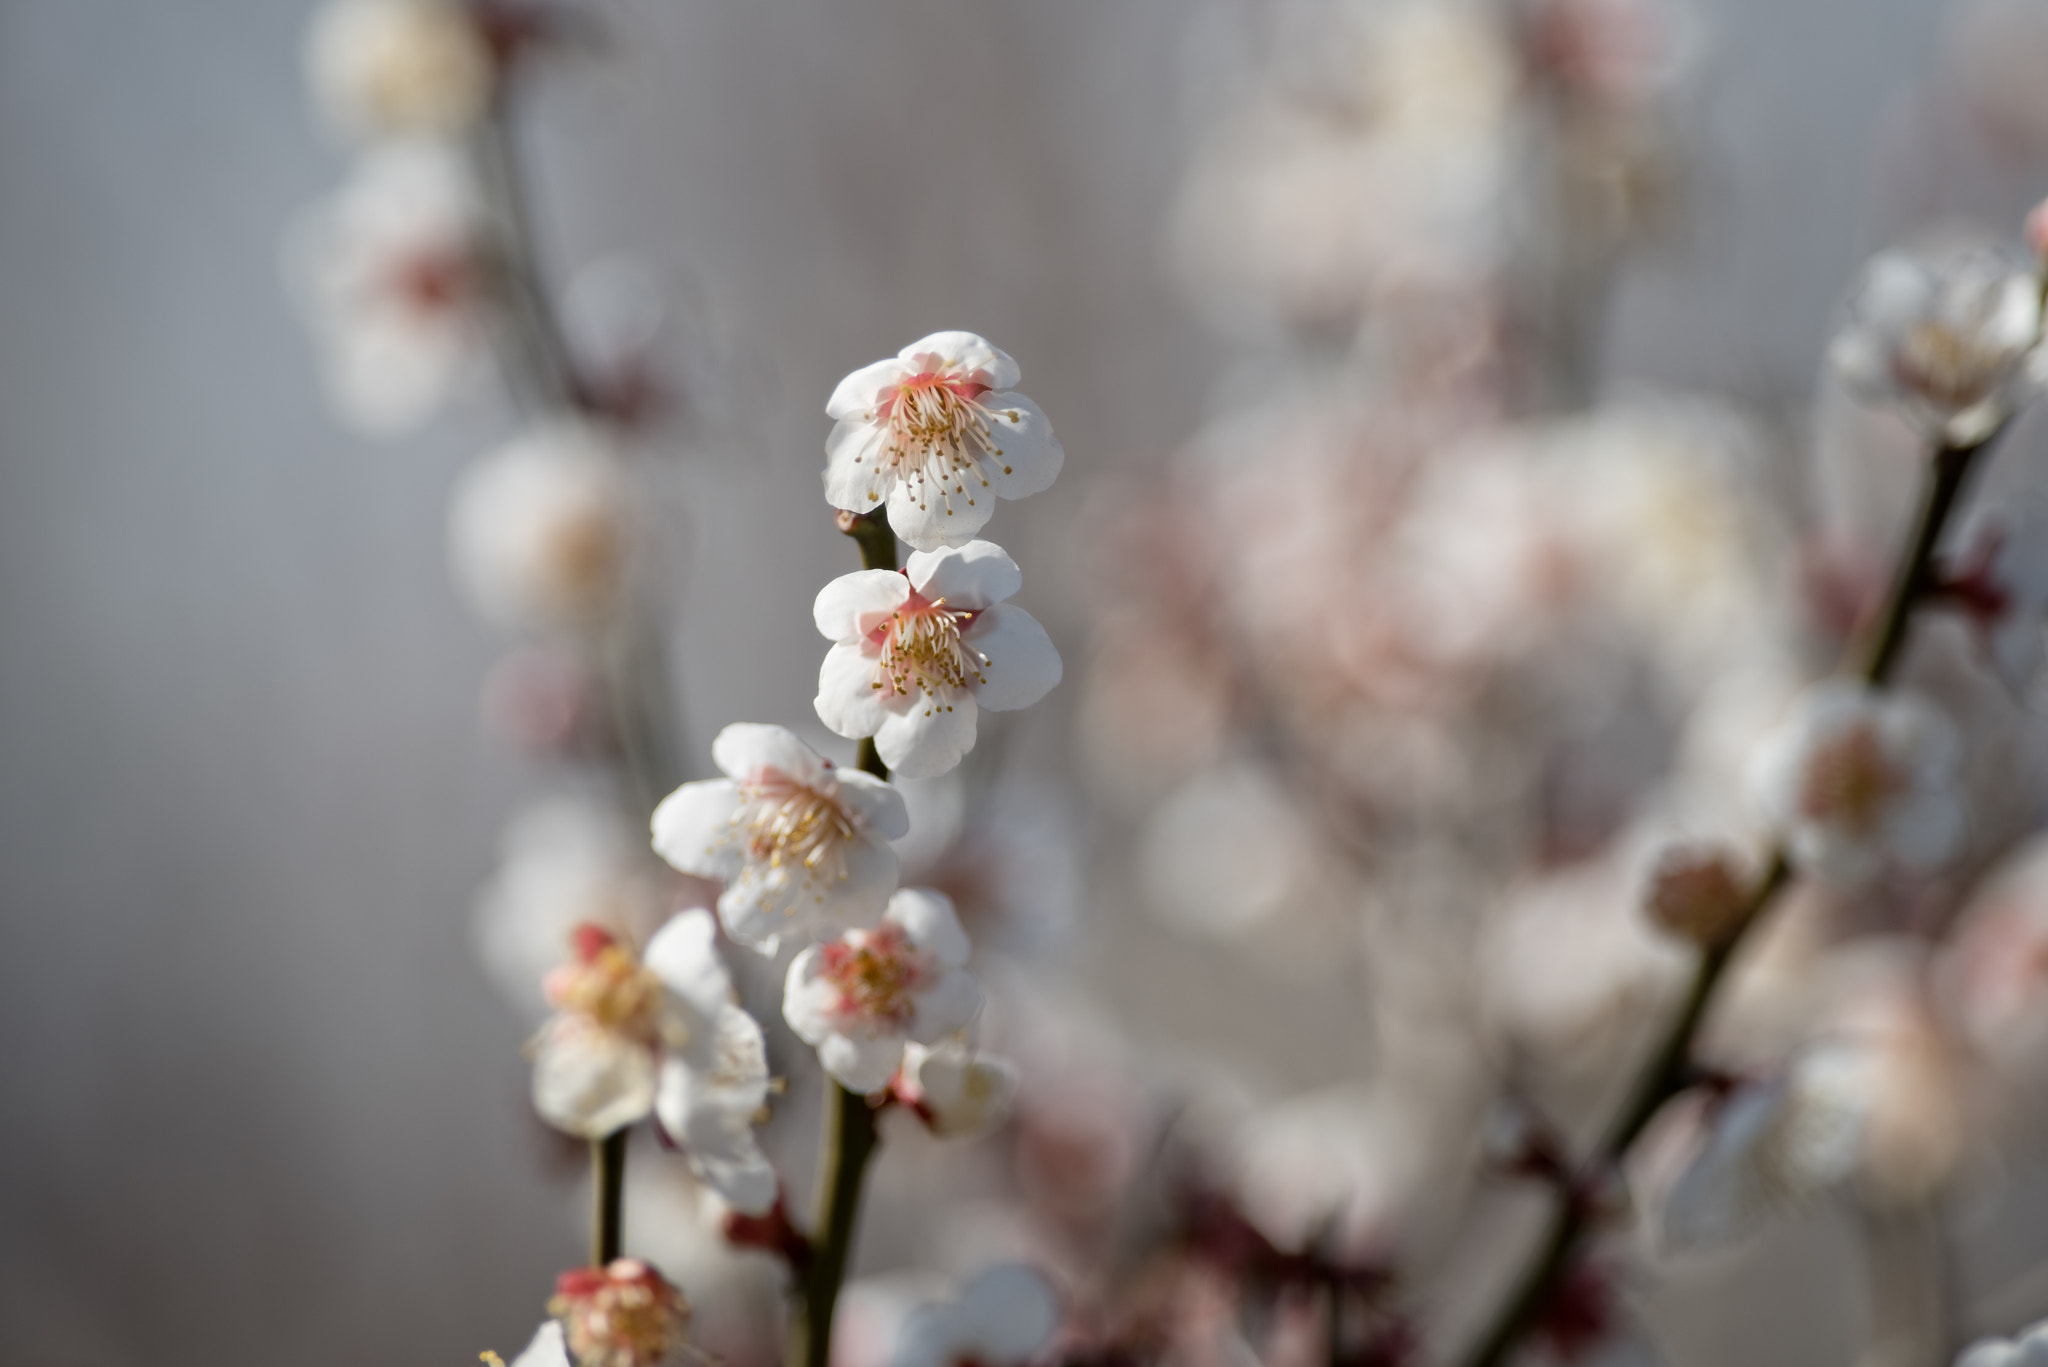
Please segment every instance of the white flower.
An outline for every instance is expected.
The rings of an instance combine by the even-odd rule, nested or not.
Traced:
[[[550,1346],[541,1362],[572,1361],[578,1367],[655,1367],[677,1355],[686,1343],[692,1310],[682,1294],[645,1261],[621,1257],[602,1268],[580,1268],[561,1274],[548,1308],[560,1325],[564,1357],[556,1359]]]
[[[760,1027],[734,1002],[731,980],[714,947],[715,928],[708,913],[693,910],[673,918],[650,942],[643,960],[599,926],[578,927],[574,959],[551,973],[546,990],[558,1012],[533,1042],[535,1107],[549,1123],[571,1134],[598,1139],[654,1113],[669,1136],[685,1149],[697,1173],[735,1208],[756,1215],[773,1207],[776,1176],[756,1145],[752,1129],[770,1086]]]
[[[629,479],[616,451],[600,430],[582,423],[559,421],[536,427],[467,467],[452,494],[449,530],[452,573],[487,619],[509,629],[592,630],[608,621],[618,604],[625,574],[629,521]]]
[[[783,934],[805,938],[872,926],[880,920],[898,878],[897,858],[887,842],[907,832],[907,815],[901,797],[892,786],[863,772],[840,770],[785,728],[743,723],[726,726],[713,744],[713,759],[728,778],[685,784],[667,797],[652,815],[654,849],[681,871],[727,881],[717,907],[727,930],[740,943],[772,955]]]
[[[903,1062],[906,1041],[930,1045],[970,1024],[982,1007],[982,990],[963,969],[971,948],[948,897],[927,890],[903,889],[891,898],[882,924],[872,930],[853,930],[836,940],[807,947],[790,965],[785,983],[784,1016],[798,1036],[817,1048],[825,1070],[850,1090],[867,1094],[884,1088]]]
[[[1028,398],[1012,390],[1020,375],[1016,362],[981,338],[966,332],[940,332],[907,346],[896,358],[872,363],[842,379],[827,403],[827,414],[837,422],[827,441],[826,498],[833,506],[861,514],[885,502],[895,533],[920,552],[965,544],[987,523],[995,498],[1019,499],[1051,487],[1065,454],[1042,411]]]
[[[333,199],[311,211],[287,243],[286,272],[318,353],[323,383],[338,415],[354,428],[376,436],[416,427],[481,367],[497,300],[495,229],[471,173],[454,151],[434,144],[382,148],[365,157]]]
[[[2048,1367],[2048,1320],[2024,1330],[2016,1339],[1985,1339],[1972,1344],[1957,1360],[1955,1367]]]
[[[1872,259],[1852,302],[1850,320],[1830,346],[1831,361],[1850,388],[1866,399],[1895,405],[1934,442],[1964,447],[1987,438],[2042,381],[2040,282],[1989,252],[1971,252],[1936,261],[1894,252]]]
[[[1016,1067],[1006,1059],[977,1052],[958,1036],[929,1049],[912,1040],[905,1044],[898,1091],[934,1134],[944,1137],[973,1138],[993,1130],[1007,1118],[1020,1080]]]
[[[367,137],[456,134],[482,118],[491,98],[495,72],[492,52],[469,6],[457,0],[332,0],[316,15],[307,37],[306,66],[314,94],[329,119],[346,134]]]
[[[1786,839],[1795,864],[1832,882],[1853,883],[1872,877],[1890,862],[1918,872],[1936,868],[1954,852],[1963,836],[1964,817],[1955,786],[1960,746],[1951,722],[1930,704],[1908,694],[1880,694],[1851,681],[1833,680],[1812,687],[1795,702],[1791,714],[1759,749],[1749,777],[1757,804]]]
[[[891,1367],[1017,1367],[1031,1359],[1059,1328],[1060,1301],[1044,1275],[1023,1264],[1006,1264],[988,1268],[961,1287],[957,1299],[923,1305],[910,1313],[901,1328]]]
[[[1847,1178],[1856,1166],[1872,1104],[1875,1060],[1858,1045],[1835,1042],[1803,1053],[1779,1076],[1743,1084],[1715,1104],[1699,1146],[1678,1175],[1661,1210],[1660,1241],[1673,1252],[1704,1249],[1747,1236],[1770,1215],[1788,1212]]]
[[[2032,696],[2048,651],[2048,519],[2038,507],[1996,508],[1979,518],[1969,534],[1961,565],[1951,568],[1942,589],[1945,600],[1969,616],[1987,664],[2014,695],[2023,699]]]
[[[1022,609],[1003,602],[1021,587],[1021,570],[999,546],[976,539],[959,548],[913,552],[903,571],[869,570],[843,576],[824,587],[814,604],[814,620],[821,633],[835,642],[822,665],[815,707],[822,722],[848,739],[873,737],[882,760],[903,777],[934,777],[954,768],[975,744],[978,710],[1019,710],[1041,699],[1062,677],[1061,659],[1041,625]]]

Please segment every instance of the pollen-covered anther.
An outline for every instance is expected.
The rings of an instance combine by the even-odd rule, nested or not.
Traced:
[[[793,865],[803,870],[805,876],[836,881],[846,878],[845,846],[856,834],[850,817],[834,799],[805,786],[772,776],[742,785],[745,801],[733,818],[733,825],[742,832],[749,857],[777,869]]]
[[[682,1294],[649,1265],[638,1259],[620,1258],[602,1268],[579,1269],[561,1274],[548,1312],[560,1319],[571,1355],[581,1367],[650,1367],[667,1359],[683,1345],[690,1321],[690,1309]]]

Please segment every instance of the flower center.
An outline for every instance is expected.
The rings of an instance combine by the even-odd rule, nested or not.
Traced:
[[[2000,379],[2007,358],[2005,348],[1984,344],[1970,329],[1945,320],[1931,319],[1916,325],[1902,340],[1894,366],[1901,384],[1944,406],[1965,408],[1981,400]]]
[[[887,437],[879,464],[898,478],[917,481],[920,509],[934,496],[946,504],[950,516],[952,497],[960,495],[970,507],[976,503],[968,481],[980,488],[989,487],[983,462],[1001,463],[1003,449],[996,444],[992,423],[997,414],[980,401],[989,388],[975,381],[929,372],[905,380],[875,414],[885,425]],[[1001,416],[1015,423],[1019,413],[1003,409]],[[1012,468],[1005,464],[1001,468],[1006,475]]]
[[[586,1016],[608,1030],[650,1043],[658,1036],[665,989],[660,979],[605,930],[586,922],[575,931],[576,959],[550,972],[545,984],[546,997],[560,1011]]]
[[[920,692],[932,697],[986,682],[987,658],[965,647],[960,631],[978,615],[973,611],[947,608],[944,599],[927,601],[913,591],[908,601],[871,634],[882,647],[874,688],[906,695]]]
[[[841,880],[846,877],[844,847],[858,834],[851,818],[834,798],[770,770],[740,785],[745,802],[733,821],[745,829],[749,859],[774,869],[795,868],[805,875]]]
[[[865,1020],[906,1025],[914,1014],[913,994],[928,973],[927,957],[908,942],[900,928],[887,923],[872,932],[854,932],[823,947],[824,977],[840,991],[840,1013]]]
[[[430,317],[453,309],[465,303],[477,290],[477,274],[467,252],[445,247],[419,250],[409,253],[394,263],[386,279],[386,286],[392,295],[414,313]]]
[[[547,1309],[562,1321],[571,1356],[582,1367],[654,1367],[683,1344],[691,1312],[681,1293],[638,1259],[620,1259],[601,1269],[580,1269],[562,1274]]]
[[[1883,750],[1873,728],[1866,724],[1857,726],[1822,745],[1809,760],[1801,797],[1801,809],[1808,817],[1837,824],[1858,832],[1870,832],[1882,816],[1885,808],[1906,784]]]

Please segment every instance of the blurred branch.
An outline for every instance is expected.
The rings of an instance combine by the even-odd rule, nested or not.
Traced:
[[[623,1127],[602,1139],[591,1141],[593,1194],[593,1213],[591,1233],[591,1265],[603,1268],[621,1255],[623,1223],[623,1187],[627,1132]]]

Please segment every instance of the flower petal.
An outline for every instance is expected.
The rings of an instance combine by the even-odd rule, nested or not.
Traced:
[[[1021,372],[1013,359],[978,335],[963,331],[944,331],[928,335],[899,352],[898,363],[914,374],[929,370],[955,373],[964,378],[972,377],[993,389],[1006,389],[1017,383]]]
[[[737,785],[724,779],[686,783],[664,798],[651,817],[652,846],[661,857],[680,871],[705,877],[728,878],[736,871],[742,854],[731,838],[733,820],[742,803]]]
[[[796,1035],[806,1043],[817,1046],[837,1029],[839,990],[823,976],[824,964],[824,946],[814,944],[805,948],[792,960],[785,978],[783,1009],[784,1018]]]
[[[1000,455],[993,453],[982,464],[994,492],[1001,498],[1018,499],[1042,492],[1053,484],[1064,465],[1064,451],[1047,418],[1033,400],[1016,392],[988,394],[981,401],[991,416],[991,431]]]
[[[963,970],[951,969],[942,974],[930,988],[915,998],[915,1018],[908,1032],[913,1039],[925,1044],[934,1043],[966,1027],[980,1014],[984,1001],[983,992],[974,978]]]
[[[971,951],[969,938],[960,923],[952,900],[941,892],[923,888],[900,889],[890,900],[886,919],[900,926],[912,944],[949,968],[958,968],[966,963]]]
[[[902,573],[889,570],[867,570],[841,576],[827,584],[814,601],[814,622],[820,634],[833,641],[859,641],[889,619],[908,599],[912,582]]]
[[[901,793],[886,781],[858,769],[839,772],[839,801],[866,830],[885,840],[900,839],[909,832],[909,816]]]
[[[962,635],[963,641],[986,658],[983,673],[986,681],[974,688],[978,705],[992,711],[1012,711],[1034,704],[1059,683],[1063,675],[1062,660],[1042,626],[1026,610],[1004,602],[981,614]]]
[[[902,696],[875,687],[880,657],[858,645],[842,642],[831,647],[822,664],[814,707],[820,720],[834,733],[853,740],[874,736],[889,715],[891,702],[903,702]]]
[[[568,1352],[562,1326],[559,1321],[550,1319],[541,1326],[525,1350],[512,1362],[511,1367],[575,1367]]]
[[[971,503],[967,494],[946,495],[935,488],[927,498],[925,481],[898,480],[886,495],[889,521],[897,536],[919,551],[931,551],[947,546],[961,546],[973,539],[992,515],[995,500],[985,493]]]
[[[559,1015],[547,1025],[536,1044],[532,1085],[533,1105],[547,1123],[568,1133],[592,1140],[604,1137],[645,1117],[654,1104],[656,1085],[656,1061],[652,1049],[583,1018]]]
[[[1007,552],[994,543],[976,539],[956,548],[914,552],[907,559],[903,575],[928,602],[943,599],[951,608],[980,611],[1013,596],[1022,585],[1022,572]]]
[[[851,1091],[863,1094],[873,1093],[886,1087],[900,1065],[903,1056],[904,1040],[900,1033],[886,1032],[873,1035],[828,1034],[817,1046],[820,1061],[826,1072]]]
[[[873,736],[880,756],[891,770],[908,778],[932,778],[950,772],[973,748],[976,738],[978,709],[972,691],[955,691],[949,700],[928,694],[905,710],[887,715]]]
[[[687,1003],[703,1020],[715,1020],[723,1007],[731,1002],[733,987],[728,971],[716,948],[716,926],[710,913],[694,908],[672,917],[651,939],[643,955],[643,964],[657,975],[670,992]]]
[[[885,429],[870,423],[852,419],[839,421],[826,440],[827,463],[822,475],[826,500],[832,507],[863,514],[878,505],[894,485],[897,476],[884,467],[881,457],[886,439]]]
[[[843,422],[872,422],[886,393],[911,375],[903,359],[889,358],[865,365],[849,374],[838,383],[826,404],[826,415]]]
[[[745,781],[770,770],[798,783],[815,788],[825,786],[833,771],[824,758],[787,728],[771,724],[735,723],[726,726],[713,741],[713,758],[719,769],[733,779]]]

